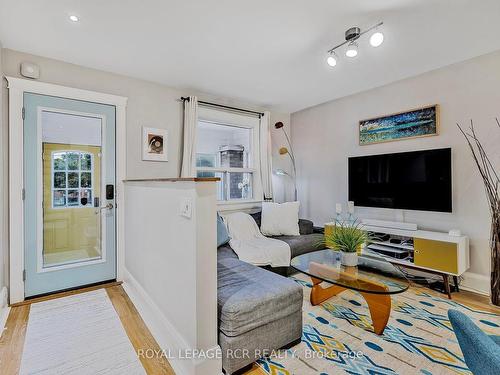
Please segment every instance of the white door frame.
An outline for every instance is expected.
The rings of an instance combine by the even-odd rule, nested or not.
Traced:
[[[124,211],[123,182],[126,178],[126,107],[128,98],[114,95],[73,88],[43,82],[11,77],[5,77],[8,83],[9,97],[9,282],[9,296],[10,304],[21,302],[25,300],[23,275],[24,271],[24,232],[23,187],[24,183],[23,174],[23,117],[22,119],[24,93],[31,93],[85,101],[116,106],[116,213],[117,217],[116,228],[116,242],[117,280],[122,280],[124,267]]]

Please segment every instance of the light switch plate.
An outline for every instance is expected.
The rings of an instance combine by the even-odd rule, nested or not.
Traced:
[[[192,215],[192,200],[189,198],[181,198],[180,205],[180,212],[179,210],[180,215],[190,219]]]

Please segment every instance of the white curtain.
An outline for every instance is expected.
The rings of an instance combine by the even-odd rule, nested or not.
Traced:
[[[270,112],[266,111],[260,119],[260,137],[259,141],[260,145],[260,161],[261,177],[264,199],[268,200],[272,200],[273,196],[272,181],[272,146],[271,139],[270,116]]]
[[[183,137],[183,153],[181,171],[181,177],[196,177],[196,150],[197,134],[198,112],[198,102],[196,96],[190,96],[188,100],[184,100],[184,114]]]

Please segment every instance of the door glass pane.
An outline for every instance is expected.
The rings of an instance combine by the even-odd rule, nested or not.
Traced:
[[[84,187],[91,187],[92,185],[91,173],[89,172],[82,172],[81,175],[81,179],[80,181],[81,185],[79,186]]]
[[[79,155],[76,153],[69,153],[67,154],[68,164],[68,170],[78,170],[79,162]]]
[[[95,207],[101,197],[101,143],[102,121],[98,118],[43,110],[41,118],[42,124],[42,138],[43,212],[43,243],[41,256],[44,268],[101,259],[103,254],[101,233],[102,219],[106,214]]]
[[[69,172],[68,175],[68,187],[71,188],[78,188],[79,186],[79,174],[74,172]]]
[[[53,177],[54,175],[54,188],[66,188],[66,172],[54,172]]]

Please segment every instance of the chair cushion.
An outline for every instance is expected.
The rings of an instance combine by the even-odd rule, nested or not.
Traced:
[[[289,315],[302,309],[303,292],[302,287],[293,281],[273,273],[231,257],[226,251],[221,253],[219,248],[218,257],[218,307],[219,329],[227,336],[236,336]]]

